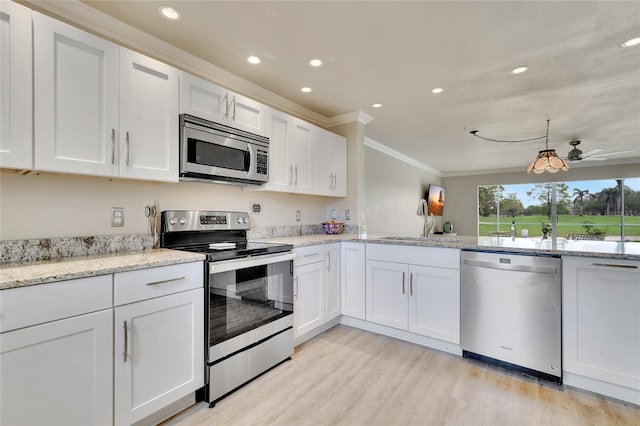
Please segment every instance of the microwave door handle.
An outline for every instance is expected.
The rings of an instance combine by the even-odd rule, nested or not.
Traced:
[[[247,146],[247,151],[245,152],[244,159],[244,170],[249,174],[251,174],[252,170],[251,163],[252,151],[252,147],[249,143]]]

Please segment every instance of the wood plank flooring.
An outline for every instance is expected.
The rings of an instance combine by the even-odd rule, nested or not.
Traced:
[[[211,409],[204,403],[199,403],[166,421],[163,425],[467,425],[640,425],[640,407],[585,392],[556,385],[498,367],[364,331],[340,325],[299,346],[292,358],[224,399]]]

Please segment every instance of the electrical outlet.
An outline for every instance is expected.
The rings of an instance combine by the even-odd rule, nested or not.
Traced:
[[[296,210],[296,222],[300,222],[301,218],[301,214],[300,210]]]
[[[348,208],[346,211],[345,209],[345,220],[350,220],[351,218],[351,212]]]
[[[111,227],[123,227],[124,225],[124,218],[125,220],[124,212],[124,208],[120,207],[112,207],[111,218]]]
[[[261,205],[260,203],[252,202],[251,205],[251,212],[254,213],[260,213],[262,210]]]
[[[333,220],[337,219],[337,211],[336,209],[332,209],[331,212],[331,219]]]

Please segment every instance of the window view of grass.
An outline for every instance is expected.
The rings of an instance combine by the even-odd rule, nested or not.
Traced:
[[[523,229],[528,237],[542,237],[544,227],[550,233],[551,224],[555,220],[557,237],[578,239],[619,240],[623,234],[625,240],[640,241],[640,178],[629,179],[588,181],[579,181],[555,183],[482,186],[478,188],[478,236],[510,235],[512,221],[515,225],[517,238],[523,236]]]

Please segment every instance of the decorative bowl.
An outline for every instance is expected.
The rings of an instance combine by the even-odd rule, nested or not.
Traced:
[[[345,224],[341,222],[323,222],[322,225],[323,231],[327,234],[341,234],[344,230],[344,228]]]

